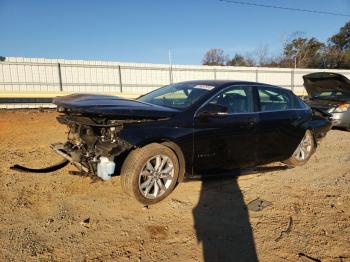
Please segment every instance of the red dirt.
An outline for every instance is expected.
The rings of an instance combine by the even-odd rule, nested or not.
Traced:
[[[75,170],[71,166],[48,175],[19,173],[8,169],[11,165],[18,163],[33,167],[46,166],[59,161],[60,157],[50,151],[48,144],[65,140],[65,127],[55,121],[56,112],[31,111],[0,111],[0,244],[0,260],[11,261],[58,261],[63,260],[80,261],[249,261],[256,257],[261,261],[311,261],[300,253],[325,261],[350,261],[350,132],[331,130],[308,163],[304,166],[282,171],[277,171],[247,175],[234,179],[197,180],[180,184],[170,196],[159,204],[145,208],[123,193],[117,176],[110,181],[92,183],[90,178],[69,175],[68,170]],[[269,201],[273,204],[259,212],[247,211],[246,204],[258,197]],[[290,232],[281,233],[288,228],[291,216],[293,222],[290,227]]]

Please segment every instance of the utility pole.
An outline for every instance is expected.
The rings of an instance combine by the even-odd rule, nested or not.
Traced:
[[[170,67],[172,66],[172,59],[171,55],[171,51],[169,48],[168,53],[168,59]]]
[[[169,68],[169,81],[171,85],[173,82],[172,67],[172,62],[171,51],[169,48],[168,52]]]

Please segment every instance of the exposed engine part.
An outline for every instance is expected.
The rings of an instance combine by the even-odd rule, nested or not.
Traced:
[[[57,153],[62,156],[67,160],[77,167],[78,169],[83,171],[87,173],[89,172],[89,168],[85,166],[80,162],[78,162],[74,161],[72,157],[72,153],[68,155],[69,149],[67,151],[67,144],[55,143],[57,144],[52,144],[50,147]],[[78,154],[76,151],[75,154]]]
[[[133,146],[117,136],[122,129],[124,123],[132,121],[111,120],[100,118],[95,118],[77,115],[62,115],[57,118],[60,123],[67,125],[69,130],[68,135],[68,141],[64,143],[55,143],[50,146],[53,151],[65,158],[62,162],[49,167],[41,168],[30,168],[19,165],[12,166],[11,169],[23,172],[46,173],[55,171],[66,166],[69,162],[78,168],[81,174],[84,173],[87,175],[98,177],[104,180],[109,180],[114,173],[116,167],[114,159],[124,152],[131,149]]]
[[[115,120],[110,120],[102,118],[94,118],[78,115],[62,115],[57,118],[60,123],[67,125],[69,130],[68,135],[68,140],[65,144],[60,143],[51,145],[51,148],[57,153],[67,159],[81,171],[85,172],[85,173],[97,176],[104,180],[110,179],[115,169],[115,158],[124,152],[131,149],[134,146],[119,138],[119,133],[123,128],[123,124],[129,121]]]
[[[56,171],[64,167],[69,164],[69,160],[65,159],[60,162],[54,165],[48,167],[42,168],[31,168],[25,167],[21,165],[16,164],[10,167],[10,169],[15,170],[20,172],[31,173],[48,173]]]

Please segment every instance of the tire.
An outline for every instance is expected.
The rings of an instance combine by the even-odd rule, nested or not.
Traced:
[[[296,149],[293,154],[288,160],[282,162],[290,166],[299,166],[303,165],[308,161],[315,150],[315,143],[313,135],[311,131],[310,130],[306,130],[305,134],[300,143]]]
[[[163,145],[155,143],[153,143],[131,151],[123,163],[121,171],[121,186],[125,193],[135,198],[136,200],[145,205],[155,204],[167,197],[174,189],[177,184],[179,173],[179,162],[175,153],[169,148]]]

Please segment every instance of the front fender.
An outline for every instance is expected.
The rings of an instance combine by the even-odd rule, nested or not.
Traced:
[[[160,127],[152,126],[140,126],[134,125],[132,126],[125,126],[121,131],[118,136],[122,139],[135,147],[142,147],[148,144],[153,143],[170,143],[167,146],[171,148],[177,155],[181,166],[182,164],[185,168],[180,171],[179,183],[181,181],[185,173],[191,174],[192,170],[193,141],[193,131],[192,127],[181,127],[173,128],[175,127],[158,126]]]

